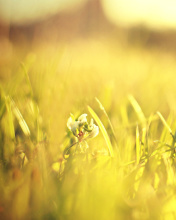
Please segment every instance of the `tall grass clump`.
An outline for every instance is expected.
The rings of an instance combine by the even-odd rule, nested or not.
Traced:
[[[134,76],[134,84],[141,93],[137,94],[135,89],[125,90],[129,82],[124,79],[123,85],[117,91],[112,81],[107,82],[108,77],[106,75],[96,78],[94,73],[84,76],[75,63],[72,70],[76,77],[58,72],[58,67],[54,61],[43,64],[42,57],[41,61],[36,59],[34,54],[30,54],[16,70],[16,74],[5,82],[1,82],[0,97],[0,219],[5,220],[66,220],[85,220],[96,219],[107,220],[128,219],[132,220],[151,219],[155,220],[159,219],[166,220],[176,219],[175,170],[176,121],[174,112],[162,105],[157,109],[146,101],[152,97],[147,92],[151,82],[157,85],[158,79],[154,77],[140,90],[140,86],[143,79],[137,84],[138,77]],[[58,55],[54,54],[55,59],[59,61]],[[140,59],[137,54],[135,59]],[[159,98],[156,93],[155,99]],[[130,62],[138,62],[134,60]]]

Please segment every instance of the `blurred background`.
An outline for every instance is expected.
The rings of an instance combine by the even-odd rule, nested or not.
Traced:
[[[168,120],[168,124],[173,126],[173,133],[176,126],[175,122],[176,102],[176,85],[175,81],[176,63],[176,1],[172,0],[75,0],[0,0],[0,151],[0,202],[0,218],[10,220],[37,219],[113,219],[159,219],[160,213],[164,219],[175,219],[175,206],[176,202],[175,193],[175,171],[173,167],[175,155],[175,136],[171,136],[168,131],[168,126],[162,131],[163,127],[161,120],[153,118],[158,110]],[[95,139],[89,141],[90,158],[70,157],[67,161],[63,159],[63,151],[74,142],[73,137],[66,127],[68,117],[73,113],[75,117],[88,112],[87,105],[91,106],[102,122],[110,138],[116,155],[121,156],[122,167],[119,166],[119,157],[110,158],[107,152],[107,147],[101,132]],[[164,158],[163,154],[167,152],[170,145],[172,145],[172,157]],[[108,115],[103,112],[95,97],[101,102]],[[138,151],[137,144],[141,146],[141,156]],[[166,150],[160,153],[157,149],[163,150],[163,145]],[[141,164],[146,162],[146,169]],[[91,117],[88,113],[88,122]],[[143,167],[145,171],[143,176]]]
[[[21,95],[26,93],[19,79],[22,71],[21,62],[29,75],[34,95],[40,107],[46,123],[50,127],[52,135],[60,129],[60,135],[53,135],[53,139],[63,137],[65,129],[66,119],[71,111],[85,111],[86,105],[92,103],[96,95],[106,108],[108,113],[113,115],[111,111],[113,107],[115,113],[129,94],[133,94],[141,104],[145,114],[148,115],[159,110],[165,115],[171,110],[175,112],[175,83],[174,79],[176,67],[175,61],[176,39],[176,2],[171,0],[152,1],[106,0],[62,0],[42,1],[8,0],[0,0],[0,75],[1,83],[7,86],[7,93]],[[10,80],[17,86],[10,85]]]
[[[44,40],[49,40],[53,39],[58,40],[65,39],[63,40],[74,39],[80,37],[87,37],[94,33],[101,35],[107,33],[111,35],[115,34],[119,35],[119,32],[129,31],[128,35],[132,34],[133,36],[142,38],[149,43],[153,42],[156,43],[156,39],[168,39],[173,37],[176,23],[176,17],[175,12],[176,4],[174,0],[166,1],[165,0],[159,1],[140,1],[136,0],[132,2],[128,0],[123,1],[119,0],[118,1],[112,0],[109,1],[105,0],[66,0],[38,1],[37,3],[33,1],[15,1],[9,0],[5,1],[1,0],[0,5],[1,37],[5,37],[10,40],[20,42],[21,40],[25,41],[33,42],[37,39]]]
[[[133,94],[141,105],[146,116],[159,110],[165,115],[171,110],[175,112],[175,83],[174,79],[176,67],[175,61],[176,39],[176,2],[171,0],[150,1],[108,0],[67,0],[37,1],[15,0],[0,0],[0,82],[6,86],[8,94],[17,94],[18,98],[27,92],[22,85],[23,81],[18,80],[22,70],[20,66],[22,62],[30,78],[34,95],[45,118],[45,123],[49,126],[54,139],[63,137],[65,130],[66,121],[70,112],[85,111],[87,104],[94,103],[94,97],[98,97],[113,119],[112,107],[114,114],[120,109],[119,105],[124,104],[127,94]],[[17,86],[12,86],[11,81]],[[114,119],[116,125],[118,120]]]

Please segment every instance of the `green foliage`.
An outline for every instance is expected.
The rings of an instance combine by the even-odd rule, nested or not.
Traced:
[[[110,156],[113,157],[114,157],[114,154],[111,142],[110,141],[109,137],[105,128],[101,121],[97,115],[89,105],[88,108],[88,109],[90,113],[97,123],[99,127],[102,132],[104,138],[106,142],[107,146],[109,150]]]
[[[98,63],[96,51],[89,56],[77,54],[77,46],[72,48],[77,58],[71,69],[71,74],[64,69],[64,59],[58,51],[51,52],[53,56],[48,57],[52,50],[49,46],[45,48],[47,57],[41,48],[36,51],[36,56],[32,53],[28,54],[16,70],[16,74],[1,82],[0,101],[0,219],[31,220],[40,219],[53,220],[74,219],[81,220],[98,219],[105,220],[128,219],[132,220],[151,219],[176,219],[175,176],[176,122],[174,112],[175,101],[172,95],[176,92],[171,80],[170,90],[162,89],[166,79],[163,72],[162,76],[163,64],[171,72],[170,64],[171,60],[160,55],[165,62],[157,65],[150,56],[149,51],[140,51],[128,47],[128,57],[119,46],[117,55],[120,61],[116,65],[116,55],[108,59],[108,53],[103,53],[102,58],[104,62]],[[85,152],[79,150],[85,143],[83,138],[78,143],[75,136],[67,128],[67,121],[71,111],[77,116],[88,113],[88,123],[93,116],[95,122],[99,127],[101,133],[93,139],[86,139],[89,147]],[[90,57],[93,67],[101,72],[96,75],[88,69],[85,76],[80,69],[80,63],[84,66],[88,61]],[[161,77],[146,72],[143,56]],[[143,70],[146,75],[142,76],[136,68],[137,63],[141,71]],[[174,76],[175,72],[169,74],[170,80]],[[161,91],[167,93],[165,97],[160,95]],[[107,48],[104,46],[100,49],[106,52]],[[108,66],[106,59],[110,61],[112,65]],[[149,92],[152,84],[154,92]],[[122,70],[128,77],[123,77]],[[125,65],[125,58],[129,66]],[[119,73],[114,76],[113,71]],[[111,80],[114,79],[115,87]],[[174,63],[171,68],[175,68]],[[131,71],[136,73],[131,75]]]

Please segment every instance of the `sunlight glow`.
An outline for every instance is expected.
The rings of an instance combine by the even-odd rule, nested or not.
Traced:
[[[37,19],[43,18],[49,15],[55,14],[62,11],[66,11],[74,9],[78,7],[87,0],[44,0],[46,1],[40,0],[37,1],[33,0],[28,1],[24,0],[18,0],[12,1],[14,0],[9,0],[3,1],[5,0],[0,0],[0,18],[7,22],[16,23],[24,23],[34,21]]]
[[[176,28],[176,1],[170,0],[154,0],[156,1],[148,0],[132,0],[134,1],[126,0],[102,0],[103,7],[106,14],[109,19],[115,23],[119,25],[124,25],[128,27],[128,26],[143,25],[153,28],[161,29],[164,28]]]

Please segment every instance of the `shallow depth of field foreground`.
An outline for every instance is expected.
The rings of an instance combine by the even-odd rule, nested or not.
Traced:
[[[13,56],[11,66],[6,67],[5,71],[9,71],[10,76],[2,79],[1,88],[0,111],[0,195],[0,219],[89,219],[175,219],[175,207],[176,203],[175,190],[175,143],[176,139],[175,100],[176,89],[174,80],[176,65],[173,58],[155,50],[152,51],[131,47],[125,49],[118,45],[116,51],[112,46],[89,39],[89,43],[83,42],[74,42],[68,48],[61,51],[52,47],[38,48],[32,52],[28,53],[19,64]],[[67,122],[71,112],[76,119],[83,114],[87,114],[88,124],[93,117],[95,124],[99,126],[99,134],[95,137],[86,140],[86,147],[83,141],[66,150],[78,140],[67,126]],[[70,53],[74,54],[71,65],[66,69]],[[48,57],[49,52],[53,54]]]
[[[175,79],[176,67],[176,55],[172,49],[164,48],[164,46],[146,45],[147,39],[130,40],[131,35],[127,32],[107,33],[98,33],[92,31],[88,36],[81,35],[70,40],[63,37],[62,40],[51,39],[33,39],[32,43],[27,41],[1,41],[0,47],[4,49],[0,56],[0,219],[5,220],[145,220],[176,220],[176,179],[175,175],[176,159],[176,83]],[[146,30],[145,36],[149,36]]]

